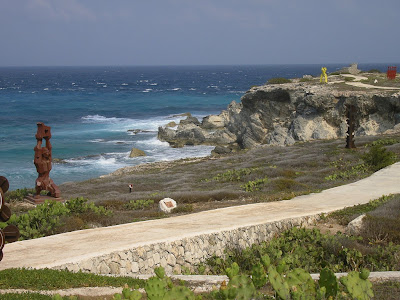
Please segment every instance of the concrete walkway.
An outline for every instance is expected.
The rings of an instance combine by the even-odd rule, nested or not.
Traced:
[[[23,267],[42,268],[50,268],[68,263],[81,261],[96,256],[107,254],[113,251],[152,244],[156,242],[169,242],[199,235],[266,223],[291,218],[314,215],[329,212],[358,204],[366,203],[381,196],[400,192],[400,163],[395,164],[377,172],[369,177],[354,183],[326,190],[320,193],[301,196],[290,200],[276,202],[245,205],[207,211],[181,216],[93,229],[83,230],[36,239],[7,244],[3,249],[4,257],[0,264],[0,269]]]
[[[341,74],[341,76],[345,77],[354,78],[354,81],[350,82],[344,82],[348,85],[354,86],[357,87],[361,87],[370,89],[371,88],[375,89],[392,90],[400,90],[400,88],[398,87],[391,87],[377,86],[369,84],[362,83],[359,81],[364,80],[368,80],[368,78],[363,76],[352,75],[348,74]]]

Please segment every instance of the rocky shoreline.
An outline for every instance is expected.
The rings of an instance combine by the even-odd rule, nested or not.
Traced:
[[[216,145],[214,152],[221,154],[228,153],[240,149],[250,149],[262,144],[275,145],[291,145],[299,141],[306,141],[320,139],[334,139],[346,136],[347,127],[346,118],[346,104],[355,105],[357,112],[357,127],[355,136],[400,133],[400,92],[396,90],[382,90],[352,87],[345,84],[345,76],[329,76],[329,84],[320,84],[318,79],[294,79],[291,83],[279,84],[270,84],[253,87],[242,97],[240,104],[234,101],[230,103],[228,107],[218,115],[210,115],[204,118],[201,122],[196,118],[189,116],[178,124],[171,124],[158,128],[158,138],[162,141],[166,141],[173,147],[182,147],[186,145]]]

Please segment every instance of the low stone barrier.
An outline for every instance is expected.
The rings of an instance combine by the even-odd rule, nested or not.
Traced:
[[[154,268],[160,266],[164,267],[167,274],[180,274],[185,271],[193,271],[195,266],[203,262],[214,255],[224,257],[224,249],[228,247],[232,248],[237,247],[241,249],[251,246],[252,244],[270,240],[279,233],[292,227],[309,225],[319,219],[319,215],[309,216],[283,220],[233,229],[201,234],[176,240],[171,242],[159,242],[124,250],[114,251],[107,254],[76,262],[52,267],[55,269],[66,269],[75,272],[79,271],[88,272],[99,274],[106,274],[125,275],[129,276],[143,274],[152,274]]]

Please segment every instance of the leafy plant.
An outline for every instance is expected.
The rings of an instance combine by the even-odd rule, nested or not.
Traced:
[[[43,204],[37,205],[34,209],[30,210],[26,213],[19,215],[12,214],[10,218],[7,222],[7,224],[12,224],[18,226],[20,233],[20,240],[30,239],[42,237],[56,233],[56,229],[63,225],[60,218],[67,216],[72,216],[90,212],[99,215],[108,215],[112,213],[103,207],[98,207],[93,203],[87,203],[88,200],[81,197],[80,198],[72,199],[68,201],[64,204],[60,202],[46,200]]]
[[[264,183],[268,182],[268,178],[266,177],[262,179],[257,179],[253,181],[249,181],[243,185],[241,185],[241,188],[245,190],[247,192],[252,192],[257,191],[259,190],[261,185],[266,184]]]
[[[30,194],[34,194],[36,193],[35,189],[31,189],[23,188],[22,189],[18,189],[13,191],[8,191],[5,196],[7,200],[11,202],[16,201],[23,201],[25,197],[29,195]]]
[[[344,272],[352,270],[358,270],[365,267],[375,270],[392,270],[398,266],[400,262],[400,257],[395,253],[400,253],[400,245],[390,244],[384,247],[380,246],[373,249],[366,248],[357,243],[357,239],[340,234],[333,235],[327,234],[322,234],[318,229],[292,228],[282,233],[277,237],[267,243],[256,244],[246,249],[225,249],[225,259],[214,257],[207,261],[211,273],[220,274],[223,269],[235,262],[238,264],[243,272],[251,273],[252,266],[262,261],[262,257],[267,254],[270,258],[270,263],[276,265],[278,271],[283,271],[289,268],[302,268],[309,272],[315,272],[325,267],[328,267],[335,272]]]
[[[366,164],[362,163],[361,163],[354,166],[353,166],[349,169],[344,171],[340,171],[325,177],[325,180],[331,181],[340,180],[347,180],[351,178],[357,177],[361,174],[369,174],[369,168]]]
[[[154,200],[149,199],[145,200],[142,199],[138,200],[130,200],[125,206],[126,209],[133,210],[141,210],[149,208],[153,206],[154,204]]]
[[[389,151],[381,145],[375,145],[370,148],[369,152],[365,153],[362,157],[362,158],[372,171],[376,172],[377,171],[396,162],[397,158],[396,154],[390,151]]]
[[[379,139],[365,145],[365,147],[369,147],[381,145],[384,146],[388,145],[392,145],[396,144],[400,142],[400,140],[395,138],[386,138],[384,139]]]

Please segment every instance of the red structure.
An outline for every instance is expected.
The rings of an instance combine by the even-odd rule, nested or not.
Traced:
[[[396,66],[389,66],[387,72],[387,78],[391,80],[394,80],[396,78],[397,68]]]

